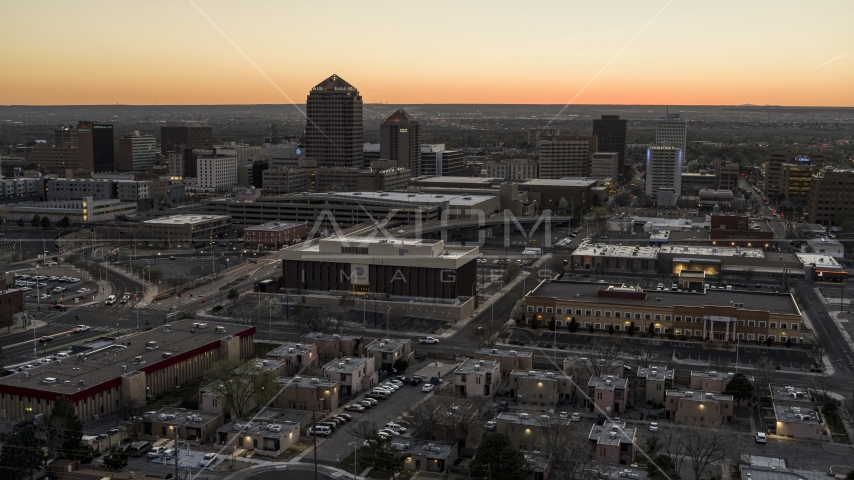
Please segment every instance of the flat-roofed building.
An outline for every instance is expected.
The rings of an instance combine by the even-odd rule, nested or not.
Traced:
[[[122,406],[132,401],[144,406],[148,397],[157,395],[201,378],[204,372],[219,360],[249,358],[254,350],[255,327],[216,327],[192,331],[190,324],[179,323],[129,336],[117,342],[114,338],[105,337],[96,342],[72,347],[75,353],[63,365],[55,362],[0,379],[0,407],[8,418],[23,420],[39,413],[49,416],[57,398],[63,394],[74,404],[77,415],[84,422],[120,411]],[[75,368],[68,367],[73,363]]]
[[[844,213],[854,209],[854,170],[844,170],[838,171],[827,169],[822,169],[813,175],[810,185],[810,191],[806,204],[805,213],[808,222],[828,227],[833,226],[841,226],[840,222],[845,218]]]
[[[243,233],[244,237],[244,248],[256,250],[278,250],[280,247],[300,242],[308,236],[308,227],[306,222],[280,222],[276,221],[245,228]]]
[[[826,237],[819,237],[815,238],[807,239],[807,246],[803,246],[802,247],[802,252],[806,251],[808,245],[811,248],[813,253],[822,254],[826,254],[838,260],[844,259],[845,255],[845,248],[838,240]]]
[[[544,446],[540,444],[545,432],[551,429],[560,428],[568,428],[570,423],[569,419],[562,419],[556,415],[540,414],[532,412],[501,412],[495,419],[496,425],[495,432],[507,435],[513,445],[520,450],[528,452],[533,451],[540,451]]]
[[[212,238],[219,238],[231,228],[231,218],[223,215],[193,215],[185,214],[169,216],[145,221],[139,225],[138,234],[141,238],[165,240],[171,244],[180,244],[191,245],[199,243],[209,244]]]
[[[362,347],[364,340],[362,336],[332,333],[311,332],[301,335],[300,343],[309,343],[315,345],[317,354],[322,362],[328,362],[331,360],[346,357],[354,357],[361,356],[362,352]]]
[[[777,404],[796,406],[803,406],[812,405],[814,401],[809,388],[804,386],[780,385],[770,384],[770,388],[773,402]]]
[[[322,377],[299,376],[279,377],[277,381],[279,392],[272,400],[271,405],[275,408],[295,410],[305,410],[319,412],[330,412],[338,407],[339,391],[338,383]]]
[[[259,421],[257,417],[251,418],[239,418],[221,427],[217,432],[216,445],[226,451],[232,452],[236,449],[252,449],[256,455],[275,458],[279,456],[292,445],[299,440],[301,427],[299,423],[274,419],[267,421]]]
[[[136,131],[129,135],[125,136],[115,140],[117,156],[116,159],[116,166],[119,171],[143,171],[154,166],[157,161],[157,153],[156,138],[152,135],[143,135]]]
[[[590,175],[595,178],[612,179],[613,181],[617,181],[619,174],[619,160],[620,154],[616,152],[595,152],[592,157],[591,171]]]
[[[95,200],[89,197],[78,200],[62,200],[40,201],[8,203],[0,205],[0,214],[4,219],[12,221],[19,220],[31,221],[34,216],[45,217],[52,223],[60,222],[64,217],[68,217],[73,224],[111,221],[121,216],[136,213],[138,205],[134,202],[123,202],[119,199]]]
[[[477,396],[490,398],[497,390],[501,382],[499,363],[493,360],[475,359],[467,359],[454,370],[454,394],[460,396],[472,397]]]
[[[644,272],[655,272],[659,247],[649,246],[625,245],[589,243],[581,245],[571,253],[571,269],[585,270],[589,271],[620,270]]]
[[[734,377],[735,373],[731,372],[705,371],[691,371],[690,384],[690,389],[704,391],[714,393],[723,393],[728,383]],[[745,376],[751,384],[754,384],[754,377],[746,375]]]
[[[511,372],[518,369],[525,370],[531,370],[533,367],[533,351],[522,351],[485,347],[487,348],[481,348],[474,352],[474,358],[492,360],[499,363],[502,378],[508,378]]]
[[[144,435],[150,435],[171,440],[175,438],[175,427],[178,426],[178,437],[183,440],[199,442],[213,442],[216,437],[216,432],[224,423],[224,415],[220,413],[171,407],[165,407],[153,412],[149,412],[142,417],[142,426]]]
[[[381,338],[373,341],[365,346],[365,356],[373,357],[380,370],[393,372],[395,363],[399,360],[404,360],[409,365],[413,364],[414,354],[410,338]]]
[[[274,169],[264,169],[262,165],[257,168],[261,173],[261,185],[256,185],[262,188],[265,195],[276,195],[306,192],[310,191],[310,178],[313,177],[309,169],[299,168],[287,168],[283,167]]]
[[[175,151],[178,146],[188,149],[210,148],[212,144],[212,127],[205,121],[177,121],[168,123],[161,127],[161,153],[164,155],[171,151]]]
[[[566,176],[575,177],[587,177],[590,173],[591,160],[594,153],[598,150],[596,137],[574,136],[554,136],[541,139],[539,146],[539,174],[542,179],[559,179]]]
[[[484,162],[481,171],[481,176],[496,178],[502,178],[506,180],[525,180],[538,178],[538,169],[539,165],[536,160],[530,159],[507,159],[509,160],[492,161]]]
[[[658,366],[652,365],[649,367],[639,368],[637,375],[638,382],[636,387],[640,390],[643,390],[645,401],[655,404],[663,404],[665,400],[665,391],[673,389],[674,370],[669,370],[664,366]]]
[[[715,159],[713,163],[714,165],[714,172],[716,184],[714,188],[719,189],[734,191],[738,188],[738,179],[740,174],[739,169],[739,165],[736,163],[727,162],[721,159]]]
[[[645,194],[654,198],[658,198],[659,190],[665,188],[674,189],[678,195],[681,191],[681,177],[682,173],[683,149],[672,146],[655,145],[649,147],[647,152],[646,171]]]
[[[589,456],[593,461],[619,465],[631,465],[635,462],[636,446],[636,428],[628,428],[624,422],[615,422],[607,419],[602,426],[594,424],[588,436]]]
[[[704,173],[681,173],[681,195],[685,196],[692,195],[698,195],[701,190],[715,189],[717,182],[716,175]]]
[[[79,157],[78,148],[75,140],[74,144],[52,146],[45,144],[35,144],[27,157],[27,161],[33,163],[46,172],[61,172],[69,168],[79,168]]]
[[[677,113],[672,114],[667,113],[665,117],[660,118],[656,125],[656,144],[670,146],[681,149],[684,153],[687,145],[687,121],[681,117],[681,114]]]
[[[775,419],[772,427],[772,422],[768,422],[770,429],[777,435],[798,438],[803,438],[817,440],[821,439],[823,432],[823,423],[820,412],[815,408],[811,406],[805,407],[780,404],[773,405]]]
[[[288,342],[267,353],[267,358],[273,360],[283,361],[286,365],[285,369],[288,375],[295,375],[299,373],[312,370],[320,366],[320,358],[315,344],[311,343],[305,343]]]
[[[333,360],[323,367],[324,375],[328,380],[335,382],[339,385],[341,394],[348,395],[355,395],[364,390],[368,390],[378,384],[378,375],[375,365],[375,359],[372,357],[346,357]]]
[[[419,239],[387,239],[347,236],[310,241],[282,249],[279,253],[283,263],[283,276],[284,288],[324,292],[344,292],[362,294],[384,294],[396,296],[430,298],[456,298],[473,295],[472,287],[476,281],[478,247],[467,247],[447,246],[441,240]]]
[[[597,147],[599,152],[615,152],[619,154],[617,169],[618,175],[612,177],[615,182],[624,180],[624,171],[625,159],[627,155],[627,145],[626,140],[628,128],[628,119],[620,119],[619,115],[602,115],[600,119],[594,119],[592,132],[597,138]]]
[[[701,427],[717,428],[732,421],[735,404],[733,396],[729,395],[699,391],[684,391],[668,390],[665,396],[665,418],[677,424]]]
[[[587,387],[587,395],[585,399],[586,408],[588,412],[610,416],[624,411],[628,402],[628,392],[629,388],[627,379],[620,378],[613,375],[601,375],[603,376],[592,377],[588,380]]]
[[[511,397],[515,397],[517,402],[523,405],[532,405],[546,407],[554,407],[560,403],[567,403],[574,398],[576,388],[572,376],[562,372],[538,370],[515,370],[510,373],[508,383]]]
[[[452,466],[458,458],[458,443],[454,442],[423,441],[418,441],[413,444],[396,442],[392,441],[391,446],[396,448],[395,444],[406,447],[397,449],[405,455],[403,466],[404,470],[417,472],[442,473],[446,473],[449,466]]]
[[[788,339],[803,344],[803,321],[800,310],[791,295],[740,290],[708,290],[702,292],[643,290],[583,282],[559,280],[541,283],[526,296],[524,323],[545,325],[554,316],[557,328],[567,327],[575,320],[579,329],[593,327],[594,331],[611,331],[626,333],[631,330],[689,337],[695,340],[736,340],[759,343],[766,342],[785,344]]]
[[[579,355],[572,355],[565,358],[562,365],[562,371],[566,374],[571,375],[582,394],[586,393],[587,385],[591,377],[605,375],[609,375],[618,378],[624,378],[625,362],[620,359],[607,360],[600,358],[593,359]]]

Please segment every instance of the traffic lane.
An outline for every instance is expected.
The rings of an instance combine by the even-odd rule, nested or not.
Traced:
[[[805,308],[812,321],[813,327],[818,335],[820,341],[827,347],[829,356],[834,360],[844,360],[841,362],[834,362],[834,368],[849,371],[854,370],[847,359],[852,357],[853,351],[848,343],[840,333],[839,329],[833,320],[824,309],[824,305],[818,297],[811,284],[801,285],[797,287],[807,300]]]
[[[27,362],[32,360],[36,357],[39,358],[52,355],[60,351],[70,350],[71,346],[86,340],[91,340],[99,337],[105,332],[92,331],[81,334],[70,334],[67,330],[64,332],[57,332],[54,340],[42,343],[38,340],[31,340],[9,347],[4,347],[3,351],[6,365]],[[45,336],[54,336],[47,333],[36,333],[40,335],[38,338]]]
[[[334,433],[325,439],[324,443],[318,447],[317,453],[318,461],[331,464],[347,456],[354,449],[352,443],[356,442],[360,449],[364,440],[352,435],[357,426],[366,422],[373,422],[378,429],[384,427],[386,423],[398,420],[401,415],[411,409],[416,403],[432,393],[425,393],[421,391],[422,384],[415,386],[405,385],[395,392],[387,400],[379,400],[378,404],[361,413],[359,418],[354,418],[354,422],[348,422],[336,429]],[[400,437],[394,437],[394,441],[413,441],[406,436],[411,434],[411,430]],[[389,378],[385,376],[380,378],[380,383]],[[364,399],[364,395],[360,395],[358,399]],[[356,417],[353,412],[345,412]],[[308,457],[305,461],[312,460]],[[416,368],[412,368],[413,373]]]

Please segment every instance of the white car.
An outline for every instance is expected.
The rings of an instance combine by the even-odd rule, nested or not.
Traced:
[[[86,332],[90,330],[90,327],[86,325],[79,325],[73,329],[74,334],[75,333],[79,333]]]
[[[581,419],[580,413],[573,413],[571,417],[571,421],[575,422],[579,422]]]
[[[152,459],[157,458],[162,456],[167,449],[165,447],[159,446],[160,447],[155,447],[150,450],[147,455],[148,457]]]
[[[393,430],[399,432],[406,432],[407,430],[406,428],[401,426],[401,425],[391,422],[386,424],[384,428],[387,429]]]
[[[211,465],[217,458],[217,454],[215,453],[207,453],[200,462],[200,466],[203,467],[207,467]]]
[[[111,295],[109,296],[108,296],[105,302],[105,305],[111,305],[115,304],[116,300],[116,296],[115,295]]]
[[[766,434],[761,432],[757,432],[755,438],[755,443],[758,443],[763,444],[767,443],[767,439]]]
[[[385,433],[390,436],[394,437],[396,436],[400,436],[401,434],[400,432],[390,429],[383,429],[378,432],[379,433]]]
[[[77,293],[85,293],[91,290],[87,288],[82,288],[78,290]]]
[[[659,431],[659,424],[656,422],[651,422],[649,426],[649,430],[652,431],[656,432]]]
[[[429,384],[425,384],[422,388],[422,392],[428,393],[433,391],[435,387],[433,384],[427,383]]]

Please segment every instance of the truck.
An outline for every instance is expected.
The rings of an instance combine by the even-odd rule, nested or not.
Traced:
[[[422,344],[438,344],[439,340],[433,337],[427,336],[429,337],[423,337],[418,339],[419,343]]]

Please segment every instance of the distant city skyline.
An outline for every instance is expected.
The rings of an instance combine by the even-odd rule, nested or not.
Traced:
[[[854,106],[854,49],[847,20],[854,16],[854,3],[842,1],[806,3],[792,1],[716,2],[655,1],[612,4],[551,2],[524,6],[516,2],[430,2],[405,4],[367,1],[345,7],[335,3],[283,2],[263,1],[232,3],[209,0],[126,2],[83,0],[76,2],[8,2],[3,4],[4,27],[0,32],[0,61],[7,67],[0,79],[0,105],[187,105],[304,103],[306,92],[320,80],[336,73],[358,88],[366,104],[517,104],[722,105]]]

